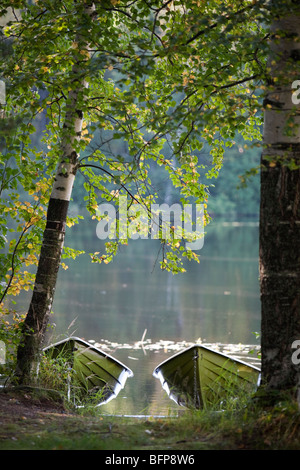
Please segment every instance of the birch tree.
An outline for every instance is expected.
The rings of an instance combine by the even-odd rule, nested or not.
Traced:
[[[21,115],[22,121],[14,140],[7,138],[7,151],[2,158],[13,158],[18,171],[10,176],[9,181],[18,179],[24,190],[34,195],[33,182],[41,182],[52,191],[43,202],[48,211],[42,245],[32,299],[24,325],[25,341],[19,350],[18,373],[21,382],[29,377],[40,348],[51,308],[63,244],[65,227],[74,178],[83,176],[88,210],[94,218],[99,200],[113,201],[123,190],[131,203],[138,202],[147,207],[158,198],[152,187],[150,162],[163,168],[184,202],[202,203],[206,206],[205,221],[209,221],[209,186],[222,167],[224,148],[232,146],[237,133],[257,144],[261,142],[262,106],[264,110],[264,149],[261,165],[260,273],[262,300],[262,366],[263,386],[273,390],[299,387],[299,372],[293,363],[291,346],[299,337],[299,159],[298,106],[291,102],[292,93],[291,84],[297,81],[297,62],[299,58],[299,12],[297,3],[290,0],[283,2],[257,0],[252,2],[142,1],[95,1],[92,5],[84,1],[39,1],[32,5],[20,0],[13,4],[23,10],[2,31],[13,43],[13,57],[1,64],[0,72],[6,83],[8,97],[6,113]],[[173,239],[165,245],[162,268],[182,272],[181,257],[198,260],[198,255]],[[32,149],[33,118],[47,111],[48,124],[43,151]],[[92,254],[93,262],[107,262],[117,250],[118,244],[109,242],[106,253]],[[120,138],[127,145],[125,154],[107,152],[107,145]],[[2,14],[11,4],[5,0],[2,6]],[[268,64],[270,41],[271,37],[272,55]],[[40,212],[37,218],[41,228],[43,219]],[[165,157],[164,146],[168,147],[169,158]],[[26,226],[25,240],[30,231]],[[26,214],[27,223],[33,219]]]
[[[39,170],[51,190],[38,258],[38,265],[33,287],[33,295],[23,326],[23,341],[19,348],[16,375],[20,383],[33,379],[53,300],[58,270],[61,260],[69,202],[75,176],[79,171],[85,178],[87,208],[92,216],[96,217],[97,195],[112,202],[121,189],[129,196],[129,205],[134,201],[145,205],[154,200],[145,160],[151,158],[160,166],[165,166],[175,186],[181,187],[186,198],[189,194],[199,201],[206,195],[204,184],[196,185],[198,175],[193,157],[185,146],[181,144],[182,165],[174,168],[161,152],[169,127],[159,131],[153,125],[159,122],[162,110],[164,114],[169,108],[153,101],[150,107],[139,104],[145,100],[145,94],[129,88],[127,79],[134,71],[136,83],[144,73],[145,66],[140,64],[148,47],[150,61],[156,47],[157,35],[152,29],[153,23],[147,4],[141,3],[141,9],[124,2],[121,9],[110,2],[99,2],[96,6],[87,2],[38,2],[30,6],[21,1],[15,6],[24,7],[22,11],[14,12],[13,18],[2,31],[14,43],[14,56],[1,67],[8,91],[7,113],[17,113],[23,120],[14,141],[21,146],[13,145],[7,138],[5,158],[10,159],[23,171],[28,168],[25,181],[15,176],[14,183],[22,184],[22,188],[40,201],[43,195],[36,196],[33,185]],[[166,241],[162,265],[166,270],[182,271],[179,253],[189,259],[197,259],[197,255],[181,246],[177,239]],[[33,119],[46,111],[48,120],[47,130],[43,141],[45,150],[38,151],[31,146],[30,136],[34,131]],[[116,139],[123,138],[128,147],[127,155],[106,155],[101,148]],[[107,262],[116,251],[119,242],[109,242],[106,253],[92,253],[92,262]],[[93,142],[93,133],[104,129],[104,142],[100,141]],[[105,74],[113,70],[121,75],[115,82],[106,78]],[[190,191],[187,185],[190,180],[194,183]],[[41,228],[43,216],[39,215],[38,219]],[[25,204],[32,210],[30,202]]]
[[[29,6],[20,0],[16,6],[23,7],[22,14],[14,13],[14,19],[2,30],[13,42],[14,56],[0,68],[8,90],[7,112],[18,112],[24,119],[17,135],[23,152],[14,147],[10,152],[19,168],[30,167],[24,187],[32,193],[32,186],[28,181],[35,165],[39,167],[51,191],[31,303],[24,324],[24,340],[18,351],[18,377],[20,382],[30,380],[44,336],[51,308],[63,244],[68,205],[75,175],[82,174],[87,192],[87,208],[95,218],[99,196],[111,202],[121,190],[128,195],[129,203],[138,202],[147,207],[158,197],[152,189],[150,160],[159,167],[164,168],[174,187],[178,189],[182,203],[201,203],[206,206],[205,221],[209,219],[207,209],[210,181],[217,177],[222,165],[224,147],[233,145],[236,131],[250,139],[259,139],[258,97],[254,94],[264,55],[265,30],[258,23],[255,9],[252,4],[224,3],[171,2],[117,1],[94,2],[95,10],[92,21],[90,3],[82,1],[41,1]],[[185,247],[181,240],[173,239],[164,242],[162,269],[183,272],[182,259],[198,260],[198,254]],[[44,148],[40,153],[30,147],[34,118],[46,110],[48,119]],[[128,145],[126,155],[104,153],[104,144],[120,138]],[[92,261],[107,262],[116,251],[118,244],[109,242],[106,253],[93,254]],[[97,142],[92,138],[100,129],[105,131]],[[164,156],[163,145],[168,146],[171,159]],[[210,159],[202,158],[202,149],[209,152]]]
[[[73,82],[67,100],[63,127],[57,168],[55,174],[47,211],[46,226],[43,235],[33,293],[28,312],[23,325],[24,340],[18,349],[16,376],[21,383],[33,377],[37,371],[40,350],[48,323],[54,296],[58,272],[61,260],[64,243],[68,209],[79,159],[79,151],[78,142],[80,141],[83,123],[83,112],[80,108],[80,102],[88,85],[84,69],[84,61],[75,60],[71,73]],[[75,38],[74,48],[81,47],[81,51],[88,61],[90,57],[89,48],[86,39],[77,34]],[[82,9],[76,13],[85,17],[86,22],[92,21],[92,17],[95,10],[94,4],[88,5],[84,4]]]

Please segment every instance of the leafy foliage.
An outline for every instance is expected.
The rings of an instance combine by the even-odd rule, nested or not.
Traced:
[[[146,209],[161,196],[155,189],[155,177],[162,169],[182,203],[194,202],[205,204],[205,222],[209,221],[207,205],[211,181],[217,177],[222,166],[225,147],[230,147],[237,132],[246,139],[260,140],[261,106],[259,84],[266,74],[267,28],[269,17],[268,3],[262,0],[251,2],[228,1],[200,2],[195,0],[154,2],[118,0],[95,1],[95,14],[88,15],[86,2],[42,0],[34,2],[4,0],[1,5],[0,16],[4,18],[0,34],[1,50],[6,52],[0,67],[0,75],[6,84],[7,95],[4,124],[7,132],[1,133],[0,188],[1,192],[0,241],[3,252],[0,257],[1,283],[1,302],[9,294],[15,294],[32,286],[54,172],[61,153],[61,142],[66,132],[64,125],[70,94],[77,92],[79,80],[84,78],[88,86],[77,95],[77,105],[84,117],[84,126],[77,142],[76,152],[80,155],[77,170],[83,178],[80,189],[91,217],[97,217],[97,205],[104,200],[116,203],[120,190],[129,195],[129,203],[140,202]],[[198,256],[175,239],[163,243],[161,267],[176,272],[182,272],[182,257],[198,260]],[[120,242],[109,241],[106,253],[91,253],[92,262],[109,262],[116,253]],[[80,253],[67,248],[63,257],[73,257]],[[78,217],[69,218],[68,226],[79,222]],[[43,139],[37,133],[42,123]],[[209,147],[209,159],[203,153]]]
[[[22,324],[24,320],[24,315],[17,314],[16,312],[11,312],[4,309],[1,313],[0,320],[0,339],[5,345],[5,363],[0,365],[0,378],[2,374],[6,378],[12,375],[12,371],[15,369],[16,357],[16,352],[19,345],[23,338],[21,330]]]

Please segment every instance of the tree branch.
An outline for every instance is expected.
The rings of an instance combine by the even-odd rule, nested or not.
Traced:
[[[33,226],[34,225],[33,223],[26,226],[25,226],[17,242],[13,251],[12,256],[11,266],[12,272],[10,278],[6,287],[0,299],[0,304],[2,303],[11,285],[15,272],[15,266],[14,262],[17,249],[23,237],[29,228]]]
[[[102,171],[114,179],[114,175],[110,172],[102,167],[92,164],[86,164],[82,165],[80,164],[78,168],[80,169],[85,167],[89,167],[97,169]],[[131,192],[127,189],[125,185],[121,183],[119,183],[122,188],[129,194],[129,196],[139,204],[141,204],[140,203]]]
[[[212,30],[217,27],[220,23],[220,21],[217,21],[217,22],[211,25],[207,28],[201,30],[189,39],[185,44],[186,45],[190,44],[192,42],[197,39],[208,31]],[[229,14],[224,17],[224,19],[229,20],[229,19],[241,14],[248,10],[251,10],[259,2],[254,2],[250,5],[248,5],[240,10],[237,11],[233,13]]]

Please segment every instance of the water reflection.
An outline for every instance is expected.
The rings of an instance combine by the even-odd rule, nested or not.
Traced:
[[[203,248],[200,253],[200,264],[188,264],[186,274],[175,275],[161,271],[155,263],[159,249],[159,240],[131,240],[110,265],[91,264],[88,257],[82,256],[75,261],[68,262],[69,270],[60,270],[53,309],[56,335],[70,336],[74,335],[101,343],[108,341],[111,354],[119,360],[129,365],[134,374],[117,398],[108,404],[108,412],[119,414],[135,414],[142,413],[167,414],[173,406],[152,376],[153,368],[174,352],[167,347],[162,347],[162,340],[177,344],[185,341],[193,343],[200,340],[207,343],[240,344],[258,343],[253,333],[260,330],[260,309],[258,271],[258,227],[256,223],[237,224],[213,223],[208,227]],[[95,233],[95,225],[86,223],[67,233],[66,243],[76,249],[83,249],[87,252],[101,251],[101,243]],[[141,339],[147,329],[146,339],[153,345],[160,344],[158,348],[133,348],[134,344]],[[130,345],[127,349],[119,345]]]
[[[161,340],[155,343],[147,339],[143,345],[139,341],[132,344],[117,344],[104,341],[96,345],[118,357],[122,362],[126,361],[130,366],[135,376],[127,382],[125,387],[118,396],[107,405],[101,407],[101,412],[106,414],[125,415],[175,416],[184,411],[180,406],[170,399],[158,380],[153,377],[153,368],[179,352],[191,347],[193,344],[185,341],[176,342],[172,341]],[[254,366],[260,367],[260,360],[258,356],[259,349],[259,345],[226,344],[216,343],[206,343],[202,345],[231,356],[239,360],[245,361]]]

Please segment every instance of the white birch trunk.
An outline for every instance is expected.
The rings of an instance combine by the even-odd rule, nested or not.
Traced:
[[[20,384],[33,380],[39,360],[39,354],[49,320],[54,296],[58,272],[64,243],[66,222],[69,203],[71,196],[78,162],[77,145],[81,135],[83,120],[83,113],[78,107],[78,96],[87,86],[86,80],[81,78],[76,89],[69,92],[68,107],[66,111],[61,148],[61,157],[59,161],[48,206],[46,226],[44,233],[39,261],[32,298],[23,328],[24,336],[23,341],[17,351],[17,365],[16,376]],[[72,73],[74,77],[82,75],[80,65],[75,64]],[[92,15],[95,9],[95,5],[86,7],[86,13]],[[84,47],[88,52],[88,44]]]

